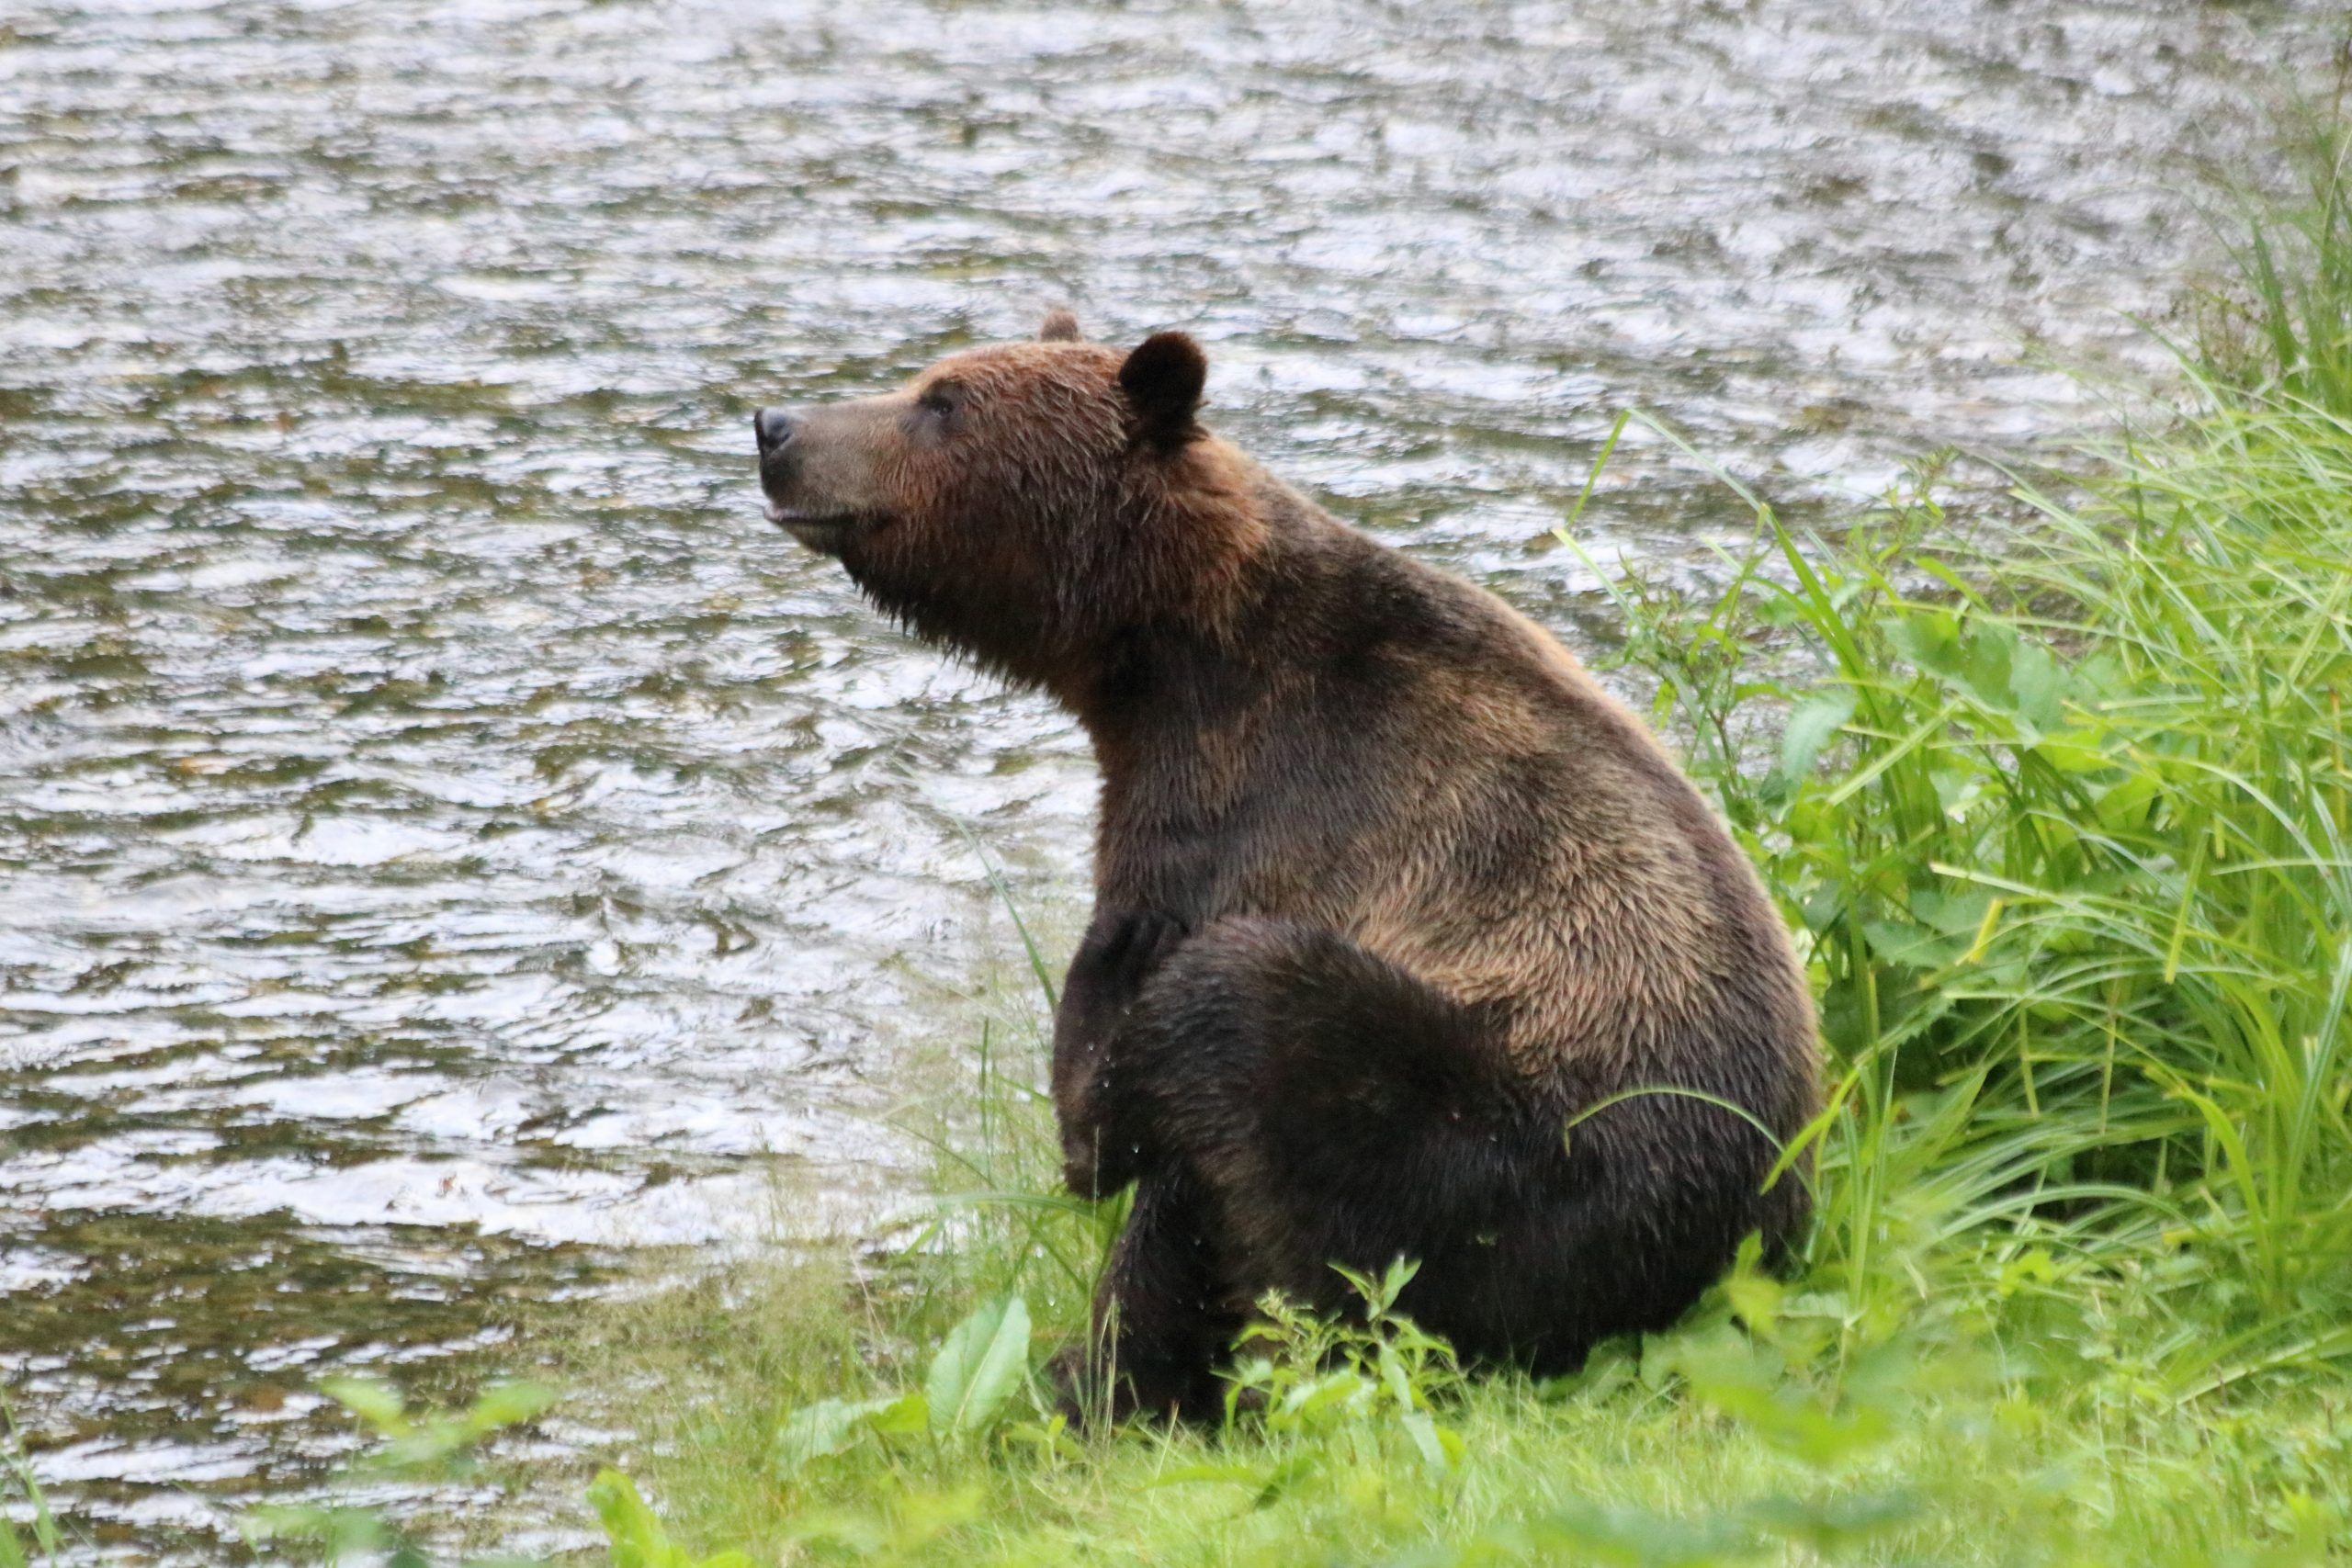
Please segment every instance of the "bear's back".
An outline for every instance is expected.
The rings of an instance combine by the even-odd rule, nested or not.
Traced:
[[[1228,914],[1275,915],[1336,930],[1460,1000],[1491,1009],[1527,1074],[1589,1089],[1662,1078],[1715,1089],[1714,1061],[1764,1053],[1795,1068],[1812,1051],[1811,1008],[1780,921],[1726,831],[1638,720],[1605,693],[1559,643],[1483,589],[1376,544],[1287,492],[1271,505],[1279,551],[1248,659],[1214,656],[1135,696],[1166,722],[1156,769],[1122,770],[1108,754],[1099,881],[1196,925]]]

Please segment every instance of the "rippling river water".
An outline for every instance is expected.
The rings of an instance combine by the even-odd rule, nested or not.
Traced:
[[[478,1355],[513,1307],[588,1287],[633,1245],[713,1239],[781,1156],[836,1192],[869,1190],[892,1156],[870,1122],[899,1054],[997,939],[977,840],[1041,906],[1081,897],[1091,774],[1067,722],[905,643],[863,611],[835,571],[758,523],[746,424],[755,405],[875,389],[946,349],[1031,330],[1045,306],[1070,302],[1102,338],[1186,325],[1211,347],[1213,422],[1385,539],[1476,575],[1582,644],[1604,633],[1580,568],[1542,545],[1619,408],[1645,405],[1787,499],[1873,490],[1928,446],[2012,446],[2085,411],[2040,355],[2075,364],[2128,342],[2127,312],[2162,312],[2200,241],[2190,196],[2201,163],[2253,170],[2265,93],[2326,64],[2335,6],[1975,3],[910,5],[474,3],[0,5],[0,1370],[82,1556],[219,1557],[230,1506],[301,1485],[331,1428],[303,1390],[325,1371]],[[1593,543],[1672,567],[1734,519],[1704,477],[1646,450],[1622,455],[1588,520]]]

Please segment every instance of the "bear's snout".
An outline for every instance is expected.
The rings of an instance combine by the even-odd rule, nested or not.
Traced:
[[[755,413],[752,423],[758,449],[764,456],[789,441],[800,423],[799,417],[787,410],[768,408]]]
[[[826,554],[840,555],[861,520],[869,520],[882,512],[873,480],[874,421],[860,416],[866,405],[876,399],[813,409],[763,408],[752,418],[767,521],[784,529],[802,545]]]

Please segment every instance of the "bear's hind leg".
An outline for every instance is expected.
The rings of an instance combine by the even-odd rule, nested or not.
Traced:
[[[1401,1306],[1472,1354],[1506,1351],[1529,1332],[1548,1337],[1556,1303],[1531,1303],[1510,1281],[1510,1264],[1556,1264],[1559,1260],[1489,1257],[1498,1233],[1526,1234],[1529,1215],[1573,1202],[1558,1122],[1509,1067],[1490,1021],[1335,932],[1294,922],[1252,918],[1216,921],[1182,946],[1139,996],[1105,1062],[1106,1139],[1134,1149],[1144,1171],[1184,1170],[1198,1188],[1217,1284],[1206,1300],[1246,1302],[1272,1288],[1326,1311],[1348,1307],[1352,1296],[1332,1263],[1375,1274],[1401,1255],[1424,1265]]]

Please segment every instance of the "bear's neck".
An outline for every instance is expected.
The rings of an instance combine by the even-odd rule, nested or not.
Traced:
[[[1246,570],[1231,573],[1232,591],[1202,613],[1178,618],[1142,621],[1114,629],[1051,690],[1089,732],[1109,798],[1135,786],[1165,789],[1179,776],[1229,775],[1244,770],[1255,737],[1290,694],[1309,684],[1362,619],[1363,583],[1385,551],[1298,494],[1261,474],[1250,533],[1255,547]]]

